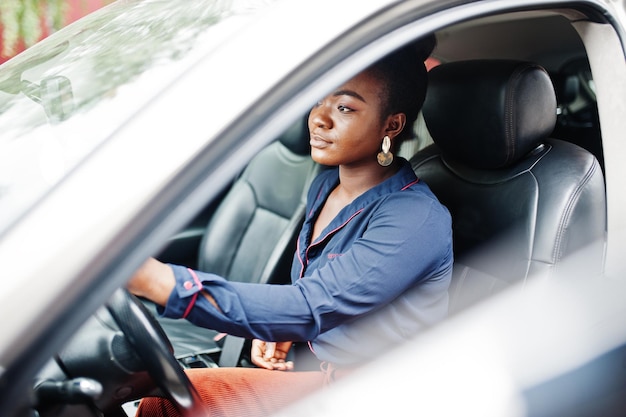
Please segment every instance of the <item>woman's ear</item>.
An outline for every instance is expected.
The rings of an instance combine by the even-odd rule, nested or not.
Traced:
[[[388,116],[385,130],[385,134],[389,136],[392,140],[401,133],[406,123],[406,115],[403,113],[396,113]]]

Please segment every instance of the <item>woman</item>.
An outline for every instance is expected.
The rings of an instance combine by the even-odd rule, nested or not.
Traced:
[[[385,351],[445,317],[453,258],[450,215],[424,183],[418,180],[407,161],[393,155],[393,150],[407,134],[416,118],[424,98],[426,86],[424,43],[406,47],[386,57],[348,81],[316,104],[309,114],[311,156],[320,164],[335,167],[324,171],[313,181],[308,195],[307,215],[299,237],[293,264],[291,286],[252,284],[229,282],[218,276],[149,260],[128,283],[130,291],[162,305],[164,316],[187,319],[198,325],[253,339],[251,359],[259,368],[192,369],[187,373],[211,411],[218,415],[264,415],[274,411]],[[306,342],[323,365],[320,371],[302,372],[271,372],[293,370],[293,364],[285,359],[293,342]],[[141,415],[171,415],[175,412],[167,400],[146,398],[137,412]]]

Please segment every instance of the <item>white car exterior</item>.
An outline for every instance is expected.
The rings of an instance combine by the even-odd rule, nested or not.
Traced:
[[[541,355],[554,360],[571,340],[589,335],[578,327],[539,351],[519,349],[518,340],[545,337],[545,329],[519,326],[510,322],[542,325],[542,319],[522,308],[502,321],[494,320],[494,311],[511,311],[517,296],[507,294],[437,329],[414,347],[404,347],[401,364],[385,366],[328,394],[329,405],[321,408],[314,398],[295,414],[332,416],[387,410],[392,401],[400,414],[451,415],[453,411],[477,415],[526,415],[516,391],[522,386],[531,386],[626,342],[620,306],[624,288],[624,232],[626,228],[626,140],[626,65],[624,53],[626,18],[623,0],[562,1],[523,0],[483,1],[414,0],[401,2],[378,0],[255,1],[211,2],[235,9],[231,16],[198,36],[182,59],[147,70],[131,82],[110,92],[116,97],[57,126],[34,129],[29,136],[11,136],[14,141],[32,141],[14,167],[30,165],[40,171],[36,189],[22,206],[4,207],[0,192],[0,210],[8,220],[0,220],[0,316],[2,320],[0,343],[0,414],[8,417],[26,415],[30,381],[79,326],[119,288],[144,259],[162,248],[166,241],[227,185],[248,160],[324,93],[404,41],[471,19],[504,13],[559,14],[571,19],[586,48],[596,88],[605,159],[608,221],[605,268],[611,289],[574,289],[574,295],[563,304],[563,322],[569,322],[583,299],[577,291],[601,293],[588,304],[589,313],[581,318],[597,317],[585,326],[607,337],[568,362],[556,363],[546,375],[530,375]],[[4,141],[0,132],[1,157],[8,165],[15,142]],[[16,174],[0,167],[0,186],[8,189]],[[144,5],[166,13],[165,1],[145,0]],[[0,80],[8,72],[19,57],[0,67]],[[603,15],[610,23],[592,22],[584,15]],[[82,68],[75,78],[88,80],[90,68]],[[60,38],[52,36],[38,46],[43,50]],[[550,285],[540,291],[564,291],[560,284]],[[83,150],[77,144],[86,136],[92,143]],[[415,362],[406,362],[405,349],[411,349]],[[121,2],[103,9],[102,14],[123,6]],[[457,356],[442,369],[436,363]],[[458,345],[466,346],[465,356],[458,357]],[[518,330],[509,335],[501,332],[512,325]],[[475,374],[490,375],[476,384]],[[551,309],[538,302],[537,309]],[[81,23],[66,28],[67,34]]]

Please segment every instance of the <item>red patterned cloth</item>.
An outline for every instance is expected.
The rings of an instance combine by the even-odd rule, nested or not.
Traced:
[[[331,366],[322,371],[298,372],[290,372],[274,371],[257,368],[203,368],[186,370],[187,374],[203,400],[211,416],[230,417],[253,417],[269,415],[327,385],[329,381],[337,376],[335,371],[331,371]],[[169,400],[158,398],[146,398],[141,402],[136,415],[144,417],[163,416],[181,416]]]

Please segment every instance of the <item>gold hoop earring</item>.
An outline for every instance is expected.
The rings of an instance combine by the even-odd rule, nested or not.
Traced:
[[[393,154],[389,151],[391,146],[391,142],[390,137],[386,135],[383,139],[382,144],[382,151],[377,154],[377,160],[380,166],[386,167],[390,165],[393,161]]]

